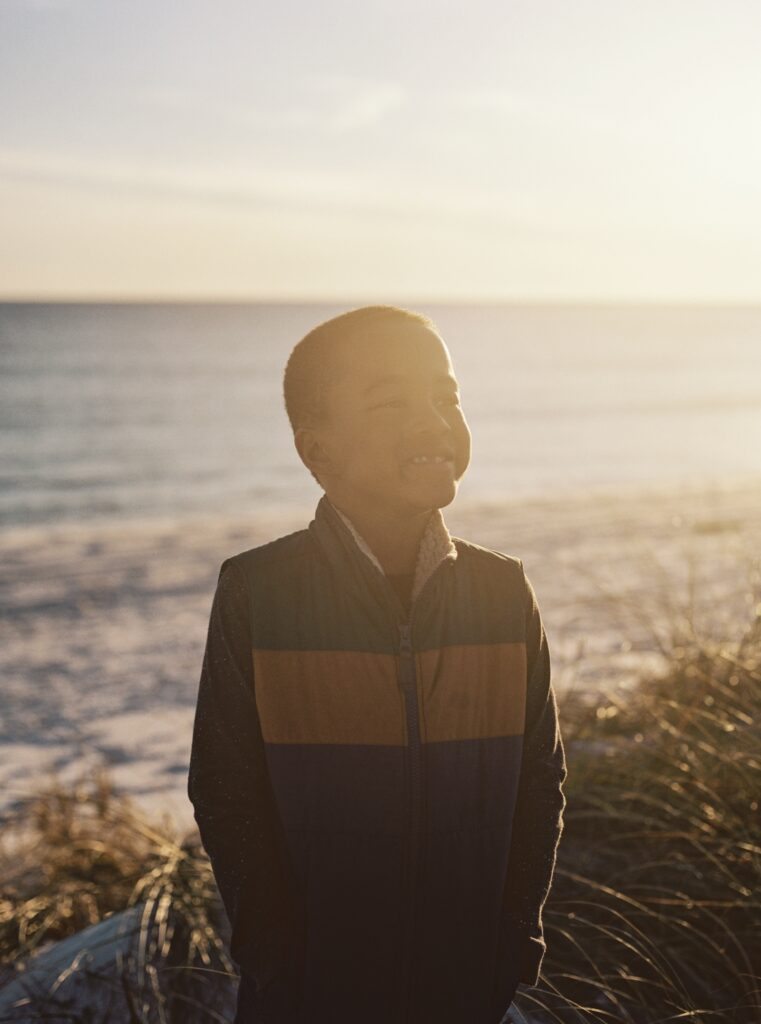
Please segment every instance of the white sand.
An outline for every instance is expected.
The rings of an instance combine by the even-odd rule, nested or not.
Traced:
[[[0,809],[11,807],[52,771],[71,781],[97,764],[109,764],[116,785],[152,810],[170,813],[182,828],[193,824],[185,789],[193,713],[211,603],[219,566],[225,557],[307,525],[313,508],[298,517],[266,522],[227,518],[140,522],[127,525],[75,525],[10,529],[1,534],[0,655],[4,694],[0,711]],[[469,505],[457,501],[445,514],[453,534],[521,557],[538,596],[550,642],[557,693],[571,686],[600,691],[629,685],[643,669],[662,667],[648,623],[653,621],[665,638],[693,598],[695,619],[702,630],[732,638],[761,601],[761,479],[702,489],[603,492],[549,500]]]

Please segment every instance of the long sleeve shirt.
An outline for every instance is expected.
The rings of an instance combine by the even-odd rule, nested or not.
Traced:
[[[246,583],[237,564],[229,563],[220,575],[211,609],[196,708],[188,787],[202,841],[210,859],[217,884],[232,929],[231,954],[248,981],[252,979],[257,990],[271,989],[279,1007],[286,1001],[295,1015],[304,963],[304,925],[298,914],[282,828],[273,800],[255,698],[249,604]]]

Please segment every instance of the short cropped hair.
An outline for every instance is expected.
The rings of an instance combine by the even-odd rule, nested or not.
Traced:
[[[327,394],[331,385],[337,380],[338,366],[335,356],[339,348],[351,340],[361,341],[366,329],[379,323],[412,319],[438,334],[437,328],[428,317],[403,308],[387,305],[375,305],[355,309],[323,322],[313,329],[295,345],[284,369],[283,390],[286,409],[293,432],[303,426],[313,426],[325,421],[328,414]]]

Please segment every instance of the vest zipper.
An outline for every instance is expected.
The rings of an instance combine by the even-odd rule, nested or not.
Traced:
[[[410,777],[410,859],[409,870],[408,943],[407,954],[408,974],[407,1005],[404,1021],[411,1020],[411,1006],[414,984],[414,956],[416,948],[417,906],[424,822],[423,813],[422,743],[420,729],[415,660],[411,640],[411,624],[399,623],[400,645],[400,679],[405,701],[409,751]]]

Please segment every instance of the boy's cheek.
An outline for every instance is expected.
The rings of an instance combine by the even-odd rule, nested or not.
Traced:
[[[458,462],[456,475],[458,479],[466,472],[471,460],[472,445],[470,433],[466,426],[461,444],[458,447]]]

